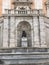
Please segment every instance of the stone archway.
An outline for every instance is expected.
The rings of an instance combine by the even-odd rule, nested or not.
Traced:
[[[27,40],[28,43],[27,46],[31,46],[31,26],[28,22],[24,21],[20,22],[17,26],[17,46],[19,46],[20,48],[21,44],[22,31],[25,31],[26,33],[27,38],[28,42]]]

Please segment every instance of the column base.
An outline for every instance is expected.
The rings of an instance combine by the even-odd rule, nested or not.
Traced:
[[[39,47],[41,46],[37,44],[35,45],[33,46],[35,47]]]
[[[40,47],[40,44],[38,40],[38,42],[36,41],[34,45],[34,47]]]
[[[15,44],[14,43],[10,43],[10,48],[14,48],[15,46]]]
[[[41,48],[47,48],[47,45],[41,45]]]
[[[8,41],[7,43],[5,42],[4,41],[3,46],[4,48],[8,48]]]

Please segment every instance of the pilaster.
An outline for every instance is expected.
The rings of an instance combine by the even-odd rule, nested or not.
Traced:
[[[46,39],[45,28],[44,17],[40,16],[39,16],[40,28],[40,37],[41,47],[44,47],[42,48],[47,47],[46,43]]]
[[[3,30],[3,47],[8,47],[8,17],[5,17],[4,19]]]
[[[3,47],[3,22],[1,22],[0,25],[0,48]]]
[[[17,27],[16,30],[16,39],[15,37],[16,43],[16,48],[17,46]]]
[[[34,42],[33,33],[33,29],[32,27],[31,31],[32,43],[32,48],[34,46]]]
[[[33,21],[32,20],[31,32],[32,44],[32,48],[34,45],[34,34],[33,27],[34,29],[33,25]]]
[[[39,35],[38,24],[38,17],[36,15],[34,18],[33,16],[33,20],[34,30],[34,47],[40,47],[39,39]]]
[[[10,17],[10,47],[15,47],[15,18],[14,17]]]
[[[17,24],[18,22],[16,17],[16,20],[15,25],[16,25],[15,29],[15,33],[16,37],[15,35],[16,44],[16,48],[18,46],[17,39]]]

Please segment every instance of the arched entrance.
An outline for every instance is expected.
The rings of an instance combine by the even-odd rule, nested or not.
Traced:
[[[28,42],[27,46],[31,46],[31,26],[28,22],[24,21],[20,22],[17,26],[17,46],[19,46],[20,48],[21,44],[21,38],[24,37],[22,36],[27,37],[27,44]]]

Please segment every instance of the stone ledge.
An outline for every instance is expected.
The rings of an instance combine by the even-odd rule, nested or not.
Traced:
[[[25,15],[21,14],[17,15],[18,14],[4,14],[1,16],[5,17],[9,17],[7,16],[14,17],[32,17],[35,16],[33,17],[39,16],[46,17],[42,14],[23,14]]]
[[[49,53],[47,52],[41,52],[43,53],[39,52],[35,52],[31,53],[30,52],[24,53],[26,52],[22,53],[18,52],[20,53],[0,53],[0,60],[4,60],[2,61],[6,64],[19,64],[17,65],[26,64],[43,64],[44,62],[44,64],[48,62],[49,64]]]
[[[18,47],[16,48],[2,48],[0,49],[0,53],[12,53],[15,52],[13,53],[19,52],[23,52],[21,53],[26,52],[48,52],[49,50],[49,49],[45,48],[41,48],[33,47]]]

